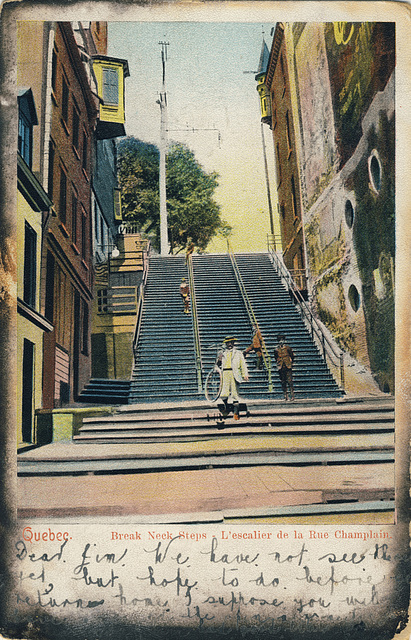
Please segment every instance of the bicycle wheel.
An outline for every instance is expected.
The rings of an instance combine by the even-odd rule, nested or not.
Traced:
[[[218,398],[220,394],[222,385],[222,376],[221,372],[219,368],[213,368],[207,376],[205,384],[205,393],[206,399],[210,402],[215,402]]]

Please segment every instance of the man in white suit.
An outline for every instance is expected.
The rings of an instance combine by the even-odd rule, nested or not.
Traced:
[[[243,353],[235,348],[236,338],[229,336],[224,339],[223,343],[226,348],[218,355],[218,363],[222,370],[222,390],[220,396],[226,408],[226,413],[228,414],[227,404],[230,394],[232,399],[234,408],[234,419],[239,421],[239,384],[244,381],[248,381],[249,377],[247,367]]]

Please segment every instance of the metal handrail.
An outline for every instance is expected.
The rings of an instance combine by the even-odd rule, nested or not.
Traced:
[[[227,240],[228,253],[233,267],[234,272],[246,309],[251,324],[259,328],[259,325],[256,317],[239,269],[229,240]],[[263,361],[268,374],[268,391],[273,392],[271,358],[265,344],[264,338],[262,338],[262,351]]]
[[[142,313],[144,302],[144,288],[141,282],[138,288],[138,299],[136,315],[136,325],[133,342],[133,352],[136,348],[138,343],[141,330],[141,323]]]
[[[138,288],[138,299],[136,317],[136,325],[133,342],[133,350],[134,352],[138,344],[139,339],[141,330],[141,324],[142,314],[144,302],[144,293],[149,267],[148,257],[150,250],[150,241],[147,244],[145,255],[143,251],[143,275],[142,280]],[[133,361],[133,368],[134,366],[134,359]]]
[[[198,392],[202,393],[203,389],[202,376],[203,371],[202,364],[200,337],[198,319],[197,304],[196,300],[195,287],[192,259],[191,254],[188,258],[187,263],[189,278],[189,283],[192,314],[192,318],[194,341],[196,362],[197,376]]]
[[[334,345],[325,334],[321,326],[304,299],[300,291],[296,285],[289,271],[276,252],[269,249],[269,254],[280,276],[286,285],[289,292],[298,304],[297,307],[300,311],[302,318],[306,321],[311,332],[312,338],[317,340],[317,343],[322,350],[324,359],[327,363],[327,355],[334,367],[339,367],[341,388],[345,390],[344,351],[336,351]]]
[[[138,293],[135,286],[125,286],[119,285],[117,286],[107,287],[102,287],[97,290],[98,302],[98,313],[103,315],[108,314],[124,314],[126,315],[135,314],[137,310],[137,297]]]

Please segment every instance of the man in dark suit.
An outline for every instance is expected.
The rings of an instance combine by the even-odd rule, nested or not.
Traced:
[[[274,356],[277,363],[278,371],[284,396],[286,401],[288,400],[288,386],[290,389],[290,400],[294,402],[293,372],[292,374],[293,363],[295,358],[295,354],[291,348],[285,341],[285,334],[278,334],[277,339],[278,343],[274,351]]]

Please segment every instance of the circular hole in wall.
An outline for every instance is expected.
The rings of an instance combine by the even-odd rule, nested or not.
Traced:
[[[382,171],[381,164],[376,152],[373,152],[369,159],[369,175],[372,187],[377,192],[379,192],[381,187],[381,179]]]
[[[355,312],[359,309],[361,301],[359,292],[355,285],[351,285],[349,288],[348,295],[349,301],[352,308]]]
[[[351,200],[347,199],[345,205],[345,216],[346,222],[349,228],[352,228],[354,220],[354,208],[352,203]]]

